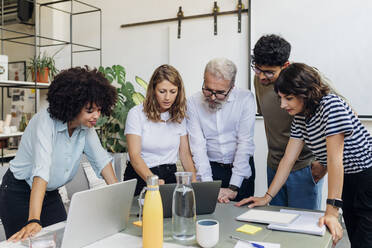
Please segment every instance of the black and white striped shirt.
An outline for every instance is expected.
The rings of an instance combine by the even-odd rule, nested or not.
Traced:
[[[342,133],[345,135],[344,142],[343,160],[344,168],[344,173],[348,174],[360,172],[372,166],[372,137],[353,112],[349,105],[339,97],[333,94],[329,94],[324,96],[314,114],[310,119],[306,120],[304,116],[296,115],[293,120],[291,128],[291,137],[303,140],[319,162],[326,166],[327,164],[326,137]]]

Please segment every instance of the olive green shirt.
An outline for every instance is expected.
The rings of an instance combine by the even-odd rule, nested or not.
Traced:
[[[255,77],[254,82],[258,113],[263,116],[268,147],[268,152],[267,163],[270,168],[277,170],[280,161],[284,154],[290,135],[290,129],[293,117],[289,115],[286,111],[280,108],[280,101],[278,96],[274,90],[274,84],[266,85],[268,86],[262,85],[257,77]],[[292,171],[304,168],[314,160],[312,153],[305,145],[302,151],[292,170]]]

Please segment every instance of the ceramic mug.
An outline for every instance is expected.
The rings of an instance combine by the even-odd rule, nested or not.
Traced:
[[[219,223],[217,220],[209,219],[201,219],[203,220],[198,220],[196,224],[196,238],[197,242],[201,247],[205,248],[209,248],[213,247],[218,244],[219,238]]]

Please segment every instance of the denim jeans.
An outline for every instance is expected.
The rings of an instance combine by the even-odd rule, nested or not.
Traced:
[[[293,171],[289,174],[288,178],[285,183],[277,194],[270,203],[270,205],[285,206],[285,207],[302,208],[307,209],[320,210],[321,205],[322,193],[322,189],[324,178],[323,178],[316,183],[315,182],[312,176],[311,169],[310,165],[299,170]],[[275,175],[276,171],[267,166],[267,173],[268,185],[270,185]]]

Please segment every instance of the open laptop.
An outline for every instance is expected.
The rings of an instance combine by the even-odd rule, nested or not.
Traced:
[[[133,196],[137,181],[136,179],[126,181],[109,185],[104,187],[75,193],[72,198],[64,231],[61,247],[64,248],[79,248],[95,242],[104,238],[110,236],[119,232],[126,228],[128,223],[130,210],[132,205]]]
[[[191,183],[195,194],[196,208],[196,214],[199,215],[206,214],[210,214],[214,212],[216,205],[219,192],[221,185],[221,181],[213,181],[209,182],[199,182]],[[177,184],[163,184],[165,185],[160,185],[159,189],[161,194],[163,206],[163,217],[166,218],[172,217],[172,206],[173,192]]]

